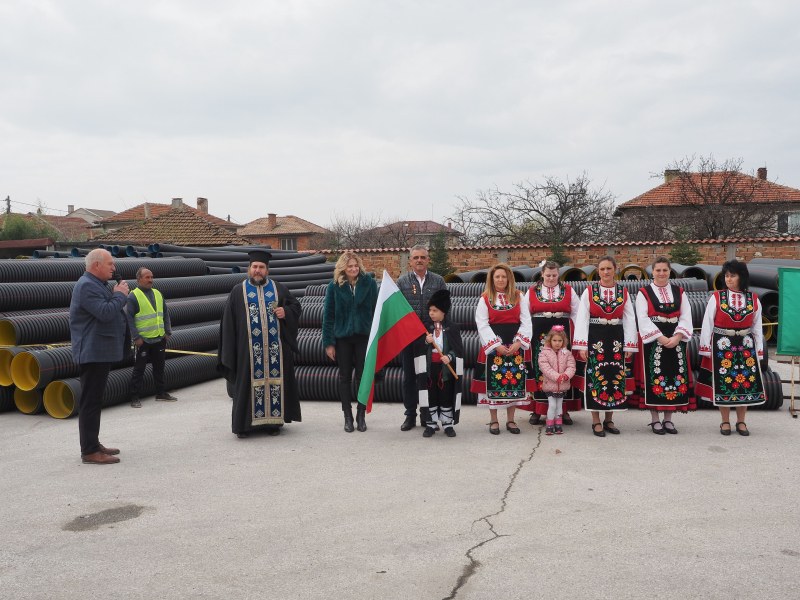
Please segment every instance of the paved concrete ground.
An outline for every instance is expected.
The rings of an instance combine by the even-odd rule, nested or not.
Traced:
[[[123,450],[119,466],[80,465],[76,422],[12,413],[0,414],[0,597],[5,599],[340,598],[796,598],[800,593],[800,420],[791,419],[786,411],[750,413],[751,437],[719,436],[717,412],[705,411],[675,418],[679,436],[654,436],[647,427],[647,415],[631,411],[616,418],[623,434],[602,439],[591,436],[588,414],[581,412],[564,436],[547,437],[520,412],[521,435],[488,436],[486,411],[466,406],[456,438],[422,439],[420,428],[401,433],[402,407],[380,404],[368,418],[368,432],[345,434],[336,403],[303,402],[304,422],[287,426],[279,437],[255,436],[241,441],[229,432],[230,404],[220,380],[177,391],[178,403],[157,403],[148,398],[139,411],[124,405],[104,410],[100,439]]]

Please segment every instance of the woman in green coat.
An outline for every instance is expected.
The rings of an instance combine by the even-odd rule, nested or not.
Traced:
[[[354,429],[352,406],[353,397],[352,388],[352,374],[355,367],[356,384],[359,382],[362,374],[372,319],[377,300],[377,286],[372,276],[366,273],[361,258],[351,252],[345,252],[339,258],[335,266],[333,277],[326,291],[323,314],[322,340],[327,356],[339,365],[339,394],[344,415],[344,430],[351,433]],[[358,431],[366,431],[365,414],[365,406],[358,403],[356,421]]]

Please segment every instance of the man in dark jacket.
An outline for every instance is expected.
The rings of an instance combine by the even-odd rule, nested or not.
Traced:
[[[103,249],[94,249],[85,257],[86,271],[74,286],[70,306],[70,327],[73,357],[80,370],[81,391],[78,417],[82,462],[94,464],[113,464],[119,462],[119,449],[104,447],[99,441],[102,400],[111,365],[122,360],[125,351],[126,337],[126,320],[124,311],[129,290],[126,281],[120,281],[110,291],[106,282],[113,277],[115,266],[113,258],[109,252]]]
[[[398,287],[428,330],[433,325],[428,313],[428,303],[433,294],[439,290],[446,289],[445,281],[440,275],[427,271],[430,260],[427,248],[423,245],[416,245],[411,248],[410,257],[411,271],[399,277],[397,281]],[[414,348],[415,342],[406,347],[402,352],[403,378],[403,399],[405,410],[405,419],[401,427],[401,431],[407,431],[416,426],[416,410],[418,399],[417,380],[414,363]],[[424,340],[425,336],[421,336],[418,340]]]

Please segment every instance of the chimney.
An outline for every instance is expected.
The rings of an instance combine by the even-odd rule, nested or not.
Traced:
[[[757,169],[757,178],[760,180],[767,180],[767,168],[765,167],[761,167]]]
[[[680,176],[681,172],[679,169],[665,169],[664,174],[664,182],[665,184],[669,183]]]
[[[172,198],[172,208],[182,209],[183,205],[182,198]]]
[[[67,213],[70,214],[75,211],[74,205],[68,205]]]
[[[144,205],[144,217],[145,219],[149,219],[150,217],[150,210],[149,203],[145,202]]]
[[[272,229],[276,228],[277,224],[277,218],[275,213],[268,213],[268,220],[269,228]]]
[[[197,197],[197,209],[200,213],[204,214],[208,214],[208,199],[200,197]]]

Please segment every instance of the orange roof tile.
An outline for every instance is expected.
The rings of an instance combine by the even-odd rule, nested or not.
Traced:
[[[228,230],[205,219],[203,214],[183,209],[172,209],[156,217],[144,220],[143,222],[127,226],[96,237],[96,241],[132,242],[138,244],[145,245],[155,242],[161,242],[187,246],[215,246],[231,244],[238,245],[249,244],[247,240],[232,233]]]
[[[202,212],[195,208],[184,203],[180,209],[173,209],[173,205],[146,202],[138,205],[109,217],[105,218],[100,221],[103,224],[112,224],[121,222],[142,221],[145,219],[145,204],[149,211],[150,218],[156,217],[166,213],[172,210],[181,210],[198,215],[207,221],[221,226],[236,227],[237,224],[207,213]]]
[[[274,228],[270,227],[270,217],[265,217],[253,220],[237,230],[238,234],[244,236],[269,235],[323,234],[330,233],[328,230],[308,221],[293,215],[281,216],[275,218],[276,224]]]
[[[742,190],[747,202],[763,203],[772,202],[800,202],[800,190],[761,179],[741,173],[721,172],[710,173],[710,179],[701,183],[701,178],[705,175],[698,173],[691,173],[692,183],[698,187],[712,187],[718,189],[725,185],[729,186],[736,185]],[[617,206],[617,210],[624,210],[629,208],[663,206],[677,206],[681,204],[681,194],[682,188],[685,184],[679,176],[672,180],[664,183],[632,199]],[[752,198],[749,197],[752,188]]]

